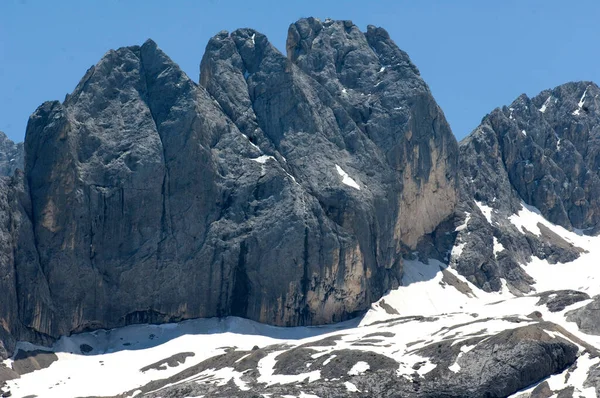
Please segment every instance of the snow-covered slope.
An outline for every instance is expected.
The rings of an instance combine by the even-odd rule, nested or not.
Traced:
[[[194,397],[245,396],[284,397],[378,396],[479,396],[484,389],[494,396],[536,396],[542,390],[553,396],[597,397],[600,377],[600,336],[583,333],[576,322],[567,321],[567,314],[589,305],[600,292],[600,237],[591,237],[550,224],[533,208],[526,206],[509,220],[517,227],[535,234],[541,224],[584,252],[575,262],[552,264],[536,258],[522,267],[535,281],[532,294],[516,297],[506,288],[496,293],[485,293],[446,265],[431,259],[427,265],[414,260],[405,260],[404,285],[383,297],[360,319],[330,326],[286,328],[271,327],[240,318],[204,319],[164,325],[142,325],[63,337],[51,348],[57,359],[44,369],[33,371],[8,382],[4,389],[16,397],[64,397],[107,396]],[[24,359],[13,358],[4,362],[7,367],[22,368],[24,364],[36,367],[35,355]],[[20,342],[21,358],[25,351],[36,353],[49,349]]]

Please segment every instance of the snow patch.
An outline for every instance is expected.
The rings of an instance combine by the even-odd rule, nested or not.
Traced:
[[[549,106],[552,99],[552,96],[549,96],[543,104],[541,108],[539,108],[539,110],[541,113],[545,113],[545,110],[546,112],[548,106]]]
[[[337,356],[334,354],[332,355],[328,358],[328,359],[323,362],[323,366],[325,366],[332,360]]]
[[[458,358],[460,358],[460,357],[462,353],[461,352],[457,358],[457,359],[455,363],[448,367],[448,369],[454,373],[455,373],[459,372],[461,368],[459,364],[458,363]]]
[[[272,156],[264,155],[260,156],[261,157],[250,159],[256,162],[261,164],[265,164],[268,160],[274,160],[276,159]]]
[[[505,250],[504,246],[500,243],[496,237],[494,235],[493,240],[493,253],[496,255],[501,252]]]
[[[466,245],[466,242],[462,242],[462,243],[455,244],[452,248],[450,255],[450,258],[453,259],[458,258],[461,256],[464,249]]]
[[[349,382],[345,382],[344,384],[348,392],[360,392],[360,391],[353,383]]]
[[[458,232],[463,230],[467,228],[469,220],[470,220],[471,216],[471,214],[467,212],[466,215],[464,222],[460,225],[455,228],[455,232]]]
[[[261,149],[250,140],[248,136],[242,133],[242,136],[247,139],[249,143],[256,149],[262,153]]]
[[[360,190],[360,186],[356,183],[356,181],[349,176],[340,166],[336,164],[335,166],[338,174],[342,177],[342,183],[358,190]]]
[[[582,108],[585,103],[585,99],[589,85],[584,91],[584,92],[578,103],[578,109],[572,112],[572,115],[576,115],[575,116],[579,115]]]
[[[485,217],[489,224],[492,224],[492,215],[493,209],[490,207],[478,201],[475,201],[475,202]]]
[[[260,375],[257,379],[257,383],[265,383],[267,386],[277,384],[287,384],[299,382],[308,378],[309,382],[321,379],[320,370],[313,371],[296,375],[274,375],[274,369],[276,362],[276,357],[286,351],[277,351],[267,355],[258,362],[258,368]]]
[[[359,375],[364,373],[370,369],[370,365],[366,362],[362,361],[358,361],[348,372],[348,375],[353,376]]]

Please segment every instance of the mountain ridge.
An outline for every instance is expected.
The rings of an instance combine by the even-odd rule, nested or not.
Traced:
[[[589,353],[592,379],[595,341],[585,335],[596,328],[591,285],[561,289],[544,279],[539,267],[585,263],[593,253],[593,240],[598,223],[600,108],[596,100],[600,89],[592,82],[569,82],[531,98],[521,95],[510,106],[494,109],[471,134],[458,144],[442,112],[409,56],[395,45],[385,30],[369,25],[364,33],[349,21],[303,19],[290,25],[284,56],[259,32],[249,28],[219,32],[208,42],[196,84],[152,41],[108,51],[64,100],[43,103],[30,118],[23,147],[24,171],[9,169],[0,181],[0,289],[8,293],[0,305],[0,357],[30,351],[18,341],[53,347],[65,336],[148,323],[166,324],[190,319],[240,317],[276,326],[315,326],[346,321],[362,314],[374,323],[361,322],[350,345],[339,344],[335,351],[354,388],[328,379],[319,383],[320,393],[368,389],[382,394],[388,382],[409,396],[428,396],[441,388],[449,396],[480,396],[483,390],[495,389],[494,396],[507,396],[553,375],[567,372]],[[259,349],[251,377],[232,373],[226,388],[179,386],[167,391],[175,398],[193,392],[245,395],[246,382],[266,393],[284,393],[267,385],[259,361],[281,355],[280,375],[302,375],[315,362],[315,372],[335,372],[312,356],[317,347],[306,341],[306,347],[267,346]],[[404,341],[403,354],[417,361],[406,368],[401,359],[375,348],[353,353],[351,346],[394,345],[393,340],[360,344],[381,322],[385,339],[400,332],[402,322],[419,328],[428,322],[451,331],[471,323],[488,325],[486,329],[461,331],[459,346],[428,328],[429,342]],[[431,302],[437,312],[415,315],[404,292],[413,292],[425,300],[450,300],[448,313],[440,310],[444,304]],[[237,361],[254,354],[244,351],[213,358],[203,357],[198,372],[206,372],[216,362],[237,369]],[[468,363],[482,364],[502,359],[500,367],[487,369],[479,386],[467,381],[479,371]],[[482,296],[476,311],[491,311],[496,298],[502,310],[488,319],[462,308]],[[351,366],[352,361],[372,366],[373,376]],[[156,396],[156,379],[139,391]],[[512,299],[532,313],[513,313]],[[488,339],[502,349],[489,354]],[[583,324],[581,331],[561,322]],[[20,148],[5,139],[6,148]]]

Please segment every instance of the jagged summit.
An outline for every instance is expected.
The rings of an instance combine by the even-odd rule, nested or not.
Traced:
[[[509,179],[519,195],[526,203],[536,206],[546,218],[569,229],[573,228],[595,230],[600,221],[597,198],[600,193],[600,182],[598,175],[599,157],[597,143],[600,133],[600,112],[598,96],[600,89],[592,82],[571,82],[543,92],[532,98],[522,95],[507,107],[498,108],[485,118],[472,135],[480,135],[483,130],[494,131]],[[468,136],[460,145],[468,147],[474,140]]]

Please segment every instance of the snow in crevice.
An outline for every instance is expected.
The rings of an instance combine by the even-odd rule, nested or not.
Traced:
[[[521,133],[525,136],[527,136],[527,134],[526,130],[522,130]]]
[[[583,107],[585,103],[585,99],[589,85],[584,91],[584,92],[578,103],[578,107],[575,111],[571,114],[576,116],[579,115],[581,110]]]
[[[493,240],[493,251],[494,255],[496,255],[501,252],[505,250],[504,246],[498,241],[498,240],[494,235]]]
[[[454,245],[451,250],[450,255],[450,259],[459,259],[462,254],[466,246],[466,242],[462,242]]]
[[[299,394],[298,398],[321,398],[318,396],[313,394],[309,394],[304,392],[300,392],[300,396]]]
[[[358,190],[360,190],[360,186],[356,183],[356,181],[349,176],[340,166],[336,164],[335,166],[338,174],[342,177],[342,183]]]
[[[261,155],[261,156],[256,158],[250,159],[258,163],[263,164],[270,160],[276,160],[273,156],[265,155]]]
[[[455,362],[447,368],[449,369],[449,370],[455,373],[459,372],[461,368],[459,364],[458,365],[458,360],[462,357],[463,353],[464,352],[460,352],[457,357]]]
[[[256,158],[252,158],[251,160],[256,162],[262,165],[262,174],[263,176],[266,172],[265,165],[269,160],[277,161],[278,160],[274,157],[269,155],[262,155]],[[286,170],[282,167],[280,166],[281,168],[292,181],[295,185],[300,185],[297,181],[294,176],[293,176]],[[259,151],[260,149],[250,142],[253,146],[255,146]]]
[[[327,359],[323,362],[323,366],[325,366],[332,360],[336,357],[335,353],[334,355],[332,355]]]
[[[252,45],[255,45],[255,41],[256,33],[253,33],[251,37],[250,38]]]
[[[542,106],[539,110],[541,113],[545,113],[545,112],[550,104],[552,99],[552,96],[549,96],[546,100]]]
[[[494,210],[489,206],[485,205],[479,201],[475,201],[476,204],[485,217],[489,224],[492,224],[492,214]]]
[[[262,153],[262,150],[250,140],[248,136],[242,133],[242,136],[251,144],[253,148],[257,149],[258,151]]]
[[[469,222],[471,217],[471,214],[467,212],[466,215],[464,222],[460,225],[455,228],[455,232],[458,232],[463,230],[467,228]]]

